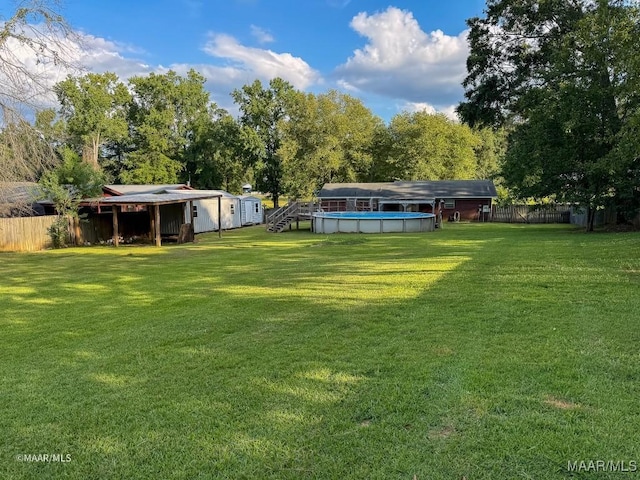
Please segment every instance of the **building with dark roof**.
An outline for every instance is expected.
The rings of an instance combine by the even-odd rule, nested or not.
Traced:
[[[39,215],[45,215],[44,207],[38,203],[43,194],[38,184],[33,182],[0,182],[0,217],[30,216]]]
[[[444,219],[477,220],[487,219],[497,196],[496,188],[491,180],[445,180],[443,181],[404,181],[373,183],[330,183],[324,185],[318,196],[322,210],[327,211],[406,211],[436,213],[442,213]]]

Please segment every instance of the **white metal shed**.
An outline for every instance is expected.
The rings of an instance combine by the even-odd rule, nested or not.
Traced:
[[[242,226],[248,225],[261,224],[263,221],[263,207],[261,199],[257,197],[249,195],[240,195],[239,197],[241,208],[241,222]]]
[[[221,214],[222,218],[220,222],[218,218],[218,210],[217,199],[211,199],[197,200],[193,202],[194,209],[194,213],[196,217],[195,226],[195,233],[200,233],[218,230],[220,224],[223,230],[238,228],[242,227],[241,216],[241,203],[240,198],[222,190],[197,190],[181,190],[180,193],[185,193],[197,195],[210,194],[217,194],[221,195],[220,199],[221,205]],[[172,193],[168,189],[166,193]]]

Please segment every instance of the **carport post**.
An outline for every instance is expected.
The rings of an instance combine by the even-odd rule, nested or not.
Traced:
[[[155,218],[154,214],[148,206],[147,209],[148,213],[149,211],[150,225],[150,230],[149,241],[153,241],[155,237],[156,226],[155,222]]]
[[[119,241],[118,220],[118,205],[112,205],[113,230],[113,243],[115,247],[119,247]]]
[[[222,221],[221,202],[221,196],[219,196],[217,197],[218,205],[218,212],[219,234],[219,238],[221,238],[222,228]]]
[[[155,227],[156,225],[155,232],[155,245],[159,247],[160,245],[161,247],[161,239],[160,216],[160,208],[159,204],[155,204],[154,207]]]

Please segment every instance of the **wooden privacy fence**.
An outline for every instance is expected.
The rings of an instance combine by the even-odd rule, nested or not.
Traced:
[[[54,215],[46,216],[0,218],[0,251],[37,251],[51,246],[51,240],[48,233],[48,229],[54,222],[57,217]]]
[[[570,211],[565,207],[560,207],[540,209],[532,209],[526,205],[514,205],[505,207],[495,207],[492,217],[492,222],[517,223],[570,223]]]

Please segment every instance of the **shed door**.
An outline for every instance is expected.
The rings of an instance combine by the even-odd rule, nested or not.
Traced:
[[[245,200],[241,200],[241,225],[244,225],[248,223],[248,208],[250,208],[250,202],[249,202]]]

